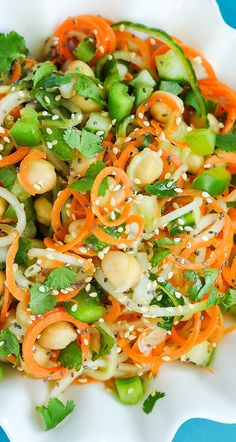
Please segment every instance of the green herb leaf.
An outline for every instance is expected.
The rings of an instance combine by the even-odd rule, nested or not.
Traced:
[[[46,91],[43,89],[36,87],[33,92],[35,98],[43,108],[50,112],[54,109],[58,107],[59,103],[55,98],[56,98],[56,95],[51,92]]]
[[[161,238],[153,241],[153,244],[158,246],[167,245],[174,245],[179,244],[179,242],[175,242],[173,239],[166,237],[165,238]]]
[[[72,284],[77,280],[77,273],[67,268],[65,268],[61,267],[54,270],[49,274],[45,283],[48,288],[53,289],[61,290],[61,289],[69,287]]]
[[[164,318],[160,321],[158,321],[158,327],[160,327],[167,331],[173,330],[172,329],[173,324],[174,320],[174,317],[168,317]]]
[[[192,107],[196,110],[198,115],[201,116],[201,110],[199,104],[199,103],[194,92],[190,91],[185,95],[184,99],[184,103],[191,106]]]
[[[213,285],[213,283],[216,279],[218,274],[218,270],[209,268],[203,270],[202,274],[189,270],[184,270],[184,278],[191,282],[195,282],[191,286],[189,290],[189,295],[190,299],[197,302],[201,300],[206,293],[209,292],[208,301],[209,305],[207,306],[215,305],[219,303],[221,298],[219,298],[217,289]]]
[[[164,248],[159,248],[154,251],[154,255],[151,260],[151,265],[154,267],[159,265],[165,258],[167,256],[171,253],[171,250]]]
[[[64,140],[64,130],[59,128],[55,128],[51,127],[52,134],[47,134],[46,128],[42,128],[41,131],[45,141],[45,144],[50,143],[50,150],[60,158],[65,161],[69,161],[68,162],[72,161],[73,157],[73,151]],[[53,141],[57,141],[56,145]]]
[[[152,185],[147,185],[146,188],[147,193],[163,198],[174,196],[176,196],[176,193],[174,189],[177,188],[177,183],[172,180],[168,179],[164,179],[166,180],[156,182]]]
[[[160,90],[171,93],[177,95],[179,95],[183,90],[183,88],[177,82],[173,81],[164,81],[164,80],[160,82],[159,87]]]
[[[40,83],[40,87],[47,88],[53,88],[58,87],[62,85],[70,83],[75,77],[75,74],[66,74],[54,73],[51,75],[50,75],[52,71],[46,76],[47,75],[43,76],[46,77]]]
[[[93,100],[97,103],[101,105],[105,105],[105,103],[101,96],[99,87],[96,85],[93,79],[83,74],[78,73],[76,76],[77,76],[76,92],[83,97],[92,99]]]
[[[97,327],[98,332],[99,330],[100,336],[100,348],[98,353],[94,352],[93,353],[92,360],[97,360],[98,358],[103,356],[109,354],[115,342],[113,338],[103,329],[101,327]]]
[[[95,154],[103,150],[101,143],[101,138],[97,135],[90,132],[85,129],[80,130],[73,128],[69,128],[65,130],[63,137],[64,141],[73,149],[77,149],[81,154],[90,159],[94,158]]]
[[[28,53],[28,49],[26,47],[24,38],[17,33],[12,31],[7,34],[0,33],[0,51],[1,55],[0,64],[0,74],[7,74],[10,70],[12,62],[18,58],[22,58]]]
[[[61,350],[58,360],[64,367],[66,367],[71,370],[75,368],[78,372],[79,371],[82,365],[82,352],[80,347],[78,347],[77,342],[73,340],[65,349]]]
[[[53,309],[56,306],[57,302],[56,296],[52,295],[50,290],[44,285],[38,284],[40,283],[36,283],[34,284],[33,284],[30,290],[30,308],[33,314],[42,314]]]
[[[20,353],[20,346],[18,341],[16,337],[10,330],[6,329],[0,331],[0,357],[2,357],[10,355],[14,355],[18,357]]]
[[[84,241],[87,246],[91,249],[97,252],[101,251],[106,247],[108,246],[108,243],[106,243],[98,239],[95,235],[92,235],[87,238]],[[120,237],[120,233],[118,231],[116,227],[103,226],[102,229],[104,232],[111,236],[118,238]]]
[[[30,261],[28,257],[28,252],[31,247],[32,249],[31,241],[25,238],[20,237],[19,240],[17,253],[15,258],[15,262],[19,265],[24,267],[28,267],[30,265]]]
[[[58,398],[54,397],[49,399],[47,406],[37,406],[36,409],[42,416],[47,430],[51,429],[55,427],[62,421],[74,410],[75,406],[74,402],[72,400],[68,400],[65,406]]]
[[[228,310],[233,306],[236,305],[236,289],[229,289],[223,297],[221,302],[220,306],[222,313],[224,313]]]
[[[222,134],[217,134],[216,137],[216,147],[217,147],[226,152],[236,152],[236,134],[226,134],[220,135]]]
[[[43,62],[45,63],[40,64],[36,71],[35,71],[33,83],[33,88],[34,88],[46,77],[50,76],[50,75],[55,69],[55,67],[53,63],[49,61]]]
[[[69,187],[79,192],[83,192],[84,193],[92,189],[92,186],[95,179],[99,172],[105,168],[105,164],[100,160],[95,163],[91,164],[86,172],[85,176],[78,181],[77,182],[73,182]],[[99,188],[98,195],[99,196],[104,196],[106,192],[108,189],[108,181],[107,177],[105,178],[104,178]]]
[[[164,392],[153,391],[146,399],[143,404],[143,411],[147,414],[148,414],[152,411],[154,406],[157,401],[158,400],[166,396]]]

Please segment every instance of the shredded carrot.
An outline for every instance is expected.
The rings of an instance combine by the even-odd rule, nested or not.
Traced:
[[[4,323],[6,319],[6,317],[10,304],[11,301],[9,288],[5,285],[4,294],[4,299],[0,315],[0,325],[2,326]]]
[[[29,148],[25,148],[24,147],[17,149],[15,152],[4,157],[0,160],[0,168],[6,167],[19,163],[22,159],[26,157],[30,150]]]

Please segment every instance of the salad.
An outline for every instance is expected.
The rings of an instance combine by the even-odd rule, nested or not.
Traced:
[[[215,352],[224,335],[236,329],[236,324],[225,326],[225,318],[236,313],[236,93],[218,80],[212,66],[199,52],[161,30],[126,21],[115,23],[96,15],[82,15],[66,19],[45,43],[41,62],[30,56],[23,37],[13,31],[0,36],[0,231],[0,376],[3,383],[9,365],[21,375],[43,380],[51,386],[50,398],[36,409],[42,415],[47,430],[54,427],[74,410],[74,401],[63,402],[62,393],[72,384],[81,385],[92,382],[103,382],[123,403],[132,405],[141,401],[145,413],[151,412],[157,400],[164,397],[165,393],[154,390],[147,396],[146,381],[157,376],[163,365],[176,361],[205,369],[211,364]]]

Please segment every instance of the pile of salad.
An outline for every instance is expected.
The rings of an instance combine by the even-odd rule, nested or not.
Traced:
[[[236,329],[236,324],[225,327],[225,313],[236,313],[236,93],[218,80],[209,62],[197,51],[161,30],[126,21],[114,23],[96,15],[82,15],[66,19],[45,43],[42,62],[30,57],[23,38],[14,31],[0,35],[0,232],[0,374],[4,379],[4,367],[9,364],[22,375],[43,380],[52,386],[48,402],[36,408],[45,420],[46,429],[53,428],[74,410],[74,401],[63,402],[60,395],[71,384],[81,385],[95,381],[102,382],[125,404],[137,404],[145,395],[145,381],[157,376],[163,365],[177,360],[206,369],[211,362],[216,348],[225,334]],[[158,399],[166,393],[153,390],[143,403],[144,412],[149,413]]]

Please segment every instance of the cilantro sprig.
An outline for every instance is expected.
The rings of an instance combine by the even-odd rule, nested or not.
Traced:
[[[96,177],[100,172],[102,170],[105,168],[105,163],[104,165],[103,161],[100,160],[95,163],[90,165],[85,174],[85,176],[78,181],[73,183],[69,185],[69,187],[79,192],[83,192],[84,193],[92,189],[93,183]],[[104,196],[106,192],[108,189],[108,180],[106,176],[99,187],[98,196]]]
[[[20,353],[20,346],[18,341],[16,337],[10,330],[6,329],[0,331],[0,357],[2,357],[10,355],[14,355],[18,357]]]
[[[94,158],[94,154],[101,152],[103,149],[101,143],[101,138],[97,135],[93,133],[88,131],[85,129],[79,130],[75,128],[69,128],[64,131],[63,140],[73,149],[77,149],[81,154],[90,159]]]
[[[163,392],[153,391],[153,392],[149,394],[149,395],[146,399],[143,404],[143,411],[147,414],[149,414],[153,409],[155,404],[158,400],[163,398],[165,397],[165,393]]]
[[[36,411],[40,413],[43,417],[46,429],[47,430],[54,428],[61,422],[70,414],[71,414],[75,407],[75,405],[73,401],[72,400],[68,400],[65,405],[64,405],[58,398],[54,397],[50,399],[47,405],[48,406],[38,406],[36,407]]]
[[[208,299],[208,305],[211,306],[218,304],[221,300],[218,296],[218,292],[216,288],[213,284],[216,280],[218,273],[218,269],[208,268],[207,269],[203,269],[202,274],[189,270],[184,270],[184,278],[189,281],[193,283],[189,289],[189,296],[192,301],[199,302],[203,297],[203,296],[209,292]]]
[[[78,372],[79,371],[82,365],[82,353],[81,349],[77,344],[75,340],[68,345],[65,349],[61,350],[58,360],[64,367],[66,367],[71,370],[75,368]]]
[[[24,38],[14,31],[7,33],[9,34],[0,33],[0,51],[1,55],[0,62],[0,75],[8,74],[10,70],[12,63],[18,58],[22,58],[28,53],[28,49],[26,47]]]

